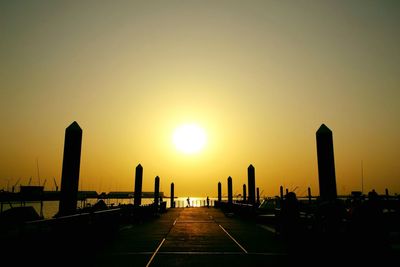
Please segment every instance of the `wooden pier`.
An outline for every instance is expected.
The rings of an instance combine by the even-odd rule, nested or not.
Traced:
[[[371,259],[389,263],[400,256],[399,241],[397,236],[390,250],[368,250],[372,247],[383,248],[382,244],[369,244],[368,238],[365,245],[358,242],[345,232],[331,235],[313,230],[297,232],[289,239],[285,238],[274,226],[266,224],[248,213],[236,212],[232,209],[209,207],[170,208],[161,213],[156,211],[153,206],[136,207],[132,205],[127,207],[81,214],[40,221],[26,222],[12,228],[2,234],[1,252],[3,261],[8,266],[80,266],[84,267],[95,266],[141,266],[145,267],[154,266],[203,266],[292,266],[302,261],[318,264],[318,259],[323,258],[330,263],[341,264],[345,262],[353,264],[366,263]]]
[[[204,208],[182,208],[170,209],[158,219],[143,224],[128,226],[121,228],[116,237],[108,244],[103,252],[97,256],[95,265],[100,266],[201,266],[278,266],[288,261],[286,248],[275,234],[252,221],[248,221],[231,218],[229,214],[225,214],[218,209],[202,207]]]

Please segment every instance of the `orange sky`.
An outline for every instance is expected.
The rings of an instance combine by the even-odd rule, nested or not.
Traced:
[[[227,176],[233,177],[234,193],[241,193],[243,183],[247,183],[247,166],[252,163],[256,169],[256,183],[263,195],[277,196],[280,184],[304,196],[309,185],[317,195],[318,191],[315,132],[323,122],[333,131],[338,194],[344,194],[361,189],[361,160],[364,166],[364,191],[374,188],[381,194],[387,186],[391,193],[400,193],[400,142],[398,137],[400,108],[400,34],[399,1],[98,1],[73,2],[35,1],[1,1],[0,9],[0,113],[2,124],[0,135],[0,188],[11,187],[21,177],[21,184],[27,184],[30,176],[33,183],[38,184],[37,160],[42,183],[47,178],[46,189],[54,189],[53,176],[60,183],[65,128],[76,119],[83,131],[80,189],[102,191],[133,191],[135,168],[140,162],[144,168],[143,191],[152,191],[155,175],[161,177],[161,191],[169,192],[169,183],[174,182],[177,196],[216,196],[218,180],[222,182],[225,193]],[[195,123],[202,126],[209,138],[202,153],[188,156],[176,150],[172,141],[173,129],[185,123]]]

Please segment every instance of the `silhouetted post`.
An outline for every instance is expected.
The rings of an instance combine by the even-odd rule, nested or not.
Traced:
[[[170,204],[171,208],[174,208],[175,207],[174,196],[174,183],[171,183],[171,190],[170,188],[171,194],[170,193],[171,197]]]
[[[259,189],[258,186],[256,190],[257,198],[257,204],[260,204],[260,197],[259,193]]]
[[[246,184],[243,184],[243,202],[246,202],[246,190],[247,192],[246,188]]]
[[[222,186],[220,181],[218,184],[218,201],[221,202],[222,200]]]
[[[289,192],[288,188],[287,187],[286,190],[286,196]]]
[[[62,170],[61,187],[59,207],[59,215],[61,216],[73,214],[76,210],[77,204],[77,198],[79,181],[80,165],[81,152],[82,136],[82,130],[75,120],[70,126],[66,128],[65,132],[65,136],[64,149]]]
[[[282,201],[284,197],[283,190],[283,186],[280,186],[280,197]]]
[[[249,189],[248,196],[248,201],[249,203],[254,205],[255,203],[255,190],[256,192],[255,183],[255,168],[250,163],[250,165],[248,168],[248,191]]]
[[[300,218],[299,205],[295,192],[291,192],[286,195],[281,207],[279,222],[280,224],[280,231],[283,238],[288,245],[288,248],[290,252],[295,250],[299,251],[299,246],[295,246],[295,243],[292,241],[299,239],[300,228],[299,219]]]
[[[312,197],[311,193],[311,189],[309,186],[308,188],[308,196],[309,202],[311,205]]]
[[[319,182],[320,196],[322,200],[334,200],[337,198],[337,194],[335,172],[334,157],[333,142],[332,131],[324,124],[322,124],[316,133],[317,149],[318,166]]]
[[[386,187],[385,192],[386,198],[389,199],[389,192],[387,188]]]
[[[159,194],[160,180],[159,176],[156,176],[155,178],[154,195],[154,204],[157,208],[158,207],[159,201]]]
[[[232,178],[229,176],[227,180],[228,182],[228,204],[232,204],[233,203],[232,190]]]
[[[136,167],[135,177],[135,181],[134,200],[134,206],[139,206],[141,205],[142,189],[143,168],[140,164]]]

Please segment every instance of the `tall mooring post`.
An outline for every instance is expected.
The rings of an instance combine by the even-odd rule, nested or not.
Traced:
[[[66,128],[65,133],[64,149],[62,170],[61,185],[60,199],[59,206],[59,216],[69,215],[76,212],[77,204],[77,199],[79,182],[80,164],[81,154],[82,134],[82,130],[75,120],[71,125]]]
[[[280,186],[280,197],[282,201],[284,197],[283,190],[283,186]]]
[[[257,187],[256,192],[257,197],[256,195],[256,201],[258,205],[260,204],[260,200],[259,187]]]
[[[134,200],[134,206],[139,206],[141,205],[142,191],[142,186],[143,172],[143,168],[140,164],[136,167],[135,176],[135,181]]]
[[[255,168],[250,164],[248,168],[248,191],[249,189],[248,196],[248,200],[249,204],[253,204],[254,205],[256,200],[255,195],[256,188],[255,187]]]
[[[312,201],[311,189],[312,188],[308,187],[308,198],[310,205]]]
[[[335,172],[334,155],[333,142],[332,131],[324,124],[322,124],[316,133],[317,149],[318,168],[320,196],[322,201],[328,201],[335,200],[337,197],[336,181]]]
[[[171,208],[175,208],[174,193],[174,183],[171,183],[170,192],[171,190],[170,197],[171,197],[170,200],[170,206]]]
[[[247,198],[246,193],[247,192],[246,188],[246,184],[243,184],[243,202],[246,202]]]
[[[218,184],[218,202],[221,202],[222,200],[222,186],[220,181]]]
[[[160,184],[160,180],[159,176],[156,176],[155,178],[154,195],[154,204],[157,208],[159,205],[159,192]]]
[[[232,178],[229,176],[227,180],[228,182],[228,204],[232,204],[233,202],[232,186]]]

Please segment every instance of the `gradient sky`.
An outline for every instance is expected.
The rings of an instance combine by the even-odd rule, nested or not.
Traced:
[[[159,175],[161,179],[161,190],[169,194],[169,183],[174,182],[177,196],[216,196],[218,180],[222,182],[224,194],[228,175],[233,177],[234,193],[241,193],[243,183],[247,183],[247,166],[252,163],[256,169],[256,183],[263,195],[277,195],[281,184],[304,196],[309,185],[318,194],[318,177],[315,132],[323,122],[333,131],[337,187],[339,195],[361,189],[361,160],[364,167],[364,190],[376,189],[381,194],[387,186],[391,193],[400,193],[400,1],[216,1],[0,1],[0,118],[2,122],[0,134],[0,189],[14,184],[20,176],[23,185],[32,177],[32,184],[38,184],[37,160],[42,181],[47,178],[46,189],[54,189],[53,176],[60,183],[65,128],[75,120],[83,129],[80,190],[113,191],[134,191],[134,169],[140,162],[144,168],[143,191],[153,191],[154,176]],[[206,148],[199,154],[188,156],[180,153],[173,147],[172,136],[174,129],[184,123],[196,123],[204,128],[208,137]]]

